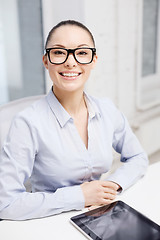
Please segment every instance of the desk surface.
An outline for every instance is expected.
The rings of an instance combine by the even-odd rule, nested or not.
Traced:
[[[73,211],[64,213],[50,217],[40,219],[24,221],[0,221],[0,238],[3,240],[31,240],[35,239],[42,240],[63,240],[61,239],[70,240],[83,240],[87,239],[69,222],[70,217],[80,214],[83,211]],[[155,222],[160,225],[160,186],[160,162],[150,165],[145,176],[129,189],[122,194],[118,196],[117,200],[121,200],[125,202],[148,217]]]

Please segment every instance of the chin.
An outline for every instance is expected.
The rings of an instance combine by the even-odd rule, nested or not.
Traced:
[[[64,86],[63,89],[64,91],[71,92],[75,92],[81,90],[83,91],[84,87],[84,85],[71,84],[73,85]]]
[[[64,91],[70,93],[76,92],[80,90],[81,89],[83,92],[83,89],[81,88],[69,88],[65,88]]]

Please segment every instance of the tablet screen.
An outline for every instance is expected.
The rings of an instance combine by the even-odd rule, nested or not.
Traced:
[[[123,202],[122,201],[118,201],[113,203],[79,215],[71,218],[71,222],[75,225],[87,235],[90,239],[99,240],[160,240],[160,226],[155,223]]]

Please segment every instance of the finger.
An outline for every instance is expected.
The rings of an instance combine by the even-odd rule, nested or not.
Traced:
[[[101,183],[103,187],[111,188],[116,191],[117,191],[119,187],[116,183],[109,181],[102,181]]]
[[[113,201],[113,200],[102,198],[104,199],[102,199],[100,204],[103,205],[107,205],[112,203]]]
[[[106,193],[104,193],[103,197],[104,199],[113,200],[117,197],[116,196],[112,194]]]
[[[103,187],[103,191],[106,193],[111,193],[109,194],[117,195],[117,191],[114,190],[114,189],[106,187]]]

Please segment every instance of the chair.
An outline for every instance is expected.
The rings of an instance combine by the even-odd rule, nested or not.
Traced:
[[[0,148],[1,150],[4,141],[6,137],[8,132],[13,118],[16,114],[17,113],[21,111],[25,108],[32,104],[35,101],[45,96],[43,95],[39,95],[35,96],[27,97],[12,101],[8,103],[4,104],[0,106]],[[26,185],[27,192],[28,191],[30,191],[30,185],[29,181]]]
[[[35,96],[27,97],[12,101],[8,103],[4,104],[0,106],[0,148],[1,148],[4,141],[4,139],[5,139],[11,124],[11,122],[13,118],[16,114],[17,113],[21,111],[30,105],[35,101],[43,97],[45,95],[37,95],[39,96]]]

